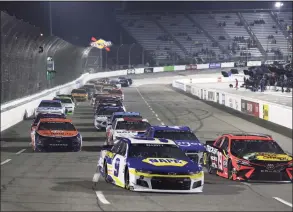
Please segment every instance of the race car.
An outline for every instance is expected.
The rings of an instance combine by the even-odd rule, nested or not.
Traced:
[[[203,192],[204,182],[204,173],[201,166],[191,161],[178,147],[173,141],[165,139],[148,139],[120,138],[118,142],[113,146],[104,146],[101,152],[97,167],[97,173],[100,173],[104,178],[106,182],[111,183],[123,188],[134,191],[152,192],[185,193],[196,193]],[[95,177],[94,176],[93,180],[96,185]]]
[[[84,101],[88,100],[88,94],[86,90],[84,89],[73,89],[71,93],[71,94],[76,101]]]
[[[80,151],[82,147],[82,137],[69,119],[57,118],[45,118],[40,120],[35,130],[31,133],[32,143],[32,147],[34,152],[40,152],[50,150],[61,150]]]
[[[127,87],[131,85],[132,85],[132,79],[124,77],[118,77],[119,83],[120,83],[122,87]]]
[[[38,107],[35,110],[34,114],[34,118],[36,118],[39,113],[44,113],[61,114],[65,114],[65,108],[62,104],[61,101],[57,100],[42,100]]]
[[[195,135],[188,126],[151,126],[144,134],[140,135],[138,135],[139,137],[150,138],[163,138],[173,140],[186,154],[188,156],[195,162],[198,163],[202,163],[203,158],[203,154],[206,150],[205,146],[201,143]]]
[[[123,105],[121,101],[121,100],[111,97],[112,98],[100,99],[100,101],[96,104],[95,109],[96,113],[98,111],[100,107],[111,106],[119,106],[123,107],[124,111],[126,111],[126,109]]]
[[[114,90],[110,90],[109,93],[111,96],[112,97],[121,99],[123,102],[124,98],[124,95],[121,89],[112,89]]]
[[[121,88],[121,85],[118,79],[111,79],[109,82],[110,85],[113,85],[117,88]]]
[[[95,115],[94,125],[97,130],[105,129],[107,127],[108,123],[109,122],[111,117],[114,112],[125,112],[123,108],[124,107],[118,106],[119,107],[111,106],[107,106],[105,107],[101,107],[97,112]]]
[[[206,149],[208,150],[204,154],[204,166],[206,166],[210,174],[216,173],[216,175],[232,180],[249,181],[272,182],[278,181],[281,182],[292,182],[293,163],[292,156],[286,154],[278,144],[271,136],[263,134],[243,133],[238,134],[225,134],[221,136],[214,141],[207,141]]]
[[[57,118],[66,119],[66,118],[65,114],[59,114],[43,113],[39,113],[36,118],[35,117],[31,126],[31,131],[35,130],[38,124],[40,119],[45,118]]]
[[[53,100],[57,100],[61,101],[61,102],[63,106],[64,108],[65,106],[65,113],[68,114],[72,114],[74,113],[75,105],[71,98],[67,97],[54,97]]]
[[[111,117],[107,124],[106,131],[106,138],[107,136],[110,132],[112,127],[113,122],[118,118],[126,118],[124,117],[132,118],[130,117],[137,118],[141,118],[142,120],[142,117],[140,113],[138,112],[114,112]]]
[[[83,89],[86,90],[86,91],[88,95],[88,99],[91,99],[96,91],[95,85],[93,84],[88,83],[86,84],[79,89]]]
[[[98,103],[100,99],[111,98],[111,96],[108,92],[106,93],[100,93],[94,94],[91,100],[91,105],[94,106],[97,104],[98,104]]]
[[[137,118],[133,117],[129,118],[130,117],[125,117],[123,118],[118,118],[114,121],[110,130],[109,129],[109,134],[107,134],[107,139],[106,139],[108,144],[112,144],[117,141],[116,140],[117,138],[122,137],[126,137],[135,136],[139,134],[143,134],[151,125],[149,124],[147,119]]]
[[[75,100],[71,94],[58,94],[57,97],[69,97],[72,101],[75,105]]]

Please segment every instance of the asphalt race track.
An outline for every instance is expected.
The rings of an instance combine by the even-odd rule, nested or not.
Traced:
[[[105,133],[96,131],[93,125],[93,112],[88,103],[80,103],[72,117],[74,123],[81,133],[84,141],[82,152],[74,153],[33,153],[29,145],[30,140],[29,136],[31,120],[24,121],[2,133],[1,150],[1,211],[58,211],[62,210],[69,211],[218,211],[292,211],[292,184],[260,184],[233,182],[219,177],[206,174],[204,192],[199,194],[171,194],[139,193],[128,191],[106,183],[101,176],[94,191],[92,187],[92,179],[95,172],[100,149],[105,140]],[[212,107],[202,102],[178,93],[165,84],[143,85],[124,89],[125,95],[125,104],[128,111],[138,111],[154,125],[158,124],[175,125],[189,125],[200,139],[207,140],[213,139],[222,133],[243,131],[248,132],[260,132],[272,134],[280,143],[283,147],[291,146],[291,139],[272,132]],[[159,74],[155,76],[149,74],[147,78],[156,78],[163,75]],[[135,78],[143,78],[143,75]],[[176,73],[167,73],[172,75]]]

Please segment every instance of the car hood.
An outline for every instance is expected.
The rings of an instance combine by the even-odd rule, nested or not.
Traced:
[[[130,131],[122,130],[116,130],[115,133],[115,135],[120,136],[136,136],[142,133],[145,133],[145,131],[141,131],[131,130],[132,131],[128,130]]]
[[[188,160],[180,160],[173,158],[128,158],[127,161],[129,167],[138,170],[144,170],[154,172],[166,173],[170,172],[181,173],[195,172],[200,171],[202,170],[201,166],[198,165]]]
[[[111,116],[101,115],[96,115],[95,118],[97,120],[106,121],[111,118]]]
[[[181,149],[184,151],[195,152],[202,152],[206,150],[205,146],[201,143],[200,144],[199,140],[174,140],[174,141],[180,148]]]
[[[62,102],[63,106],[68,107],[73,107],[73,103],[63,103]]]
[[[286,154],[285,154],[265,153],[267,152],[253,152],[255,153],[250,153],[243,156],[243,160],[244,159],[251,161],[278,161],[282,162],[291,161],[292,159],[293,158]]]
[[[69,131],[53,130],[38,130],[37,133],[42,136],[47,137],[72,137],[77,136],[78,132],[76,131]]]

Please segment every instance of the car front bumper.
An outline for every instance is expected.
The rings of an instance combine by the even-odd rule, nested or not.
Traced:
[[[134,169],[129,169],[129,182],[130,190],[136,191],[151,192],[174,193],[199,193],[203,192],[204,182],[204,175],[203,171],[193,175],[163,175],[149,174],[138,172]]]

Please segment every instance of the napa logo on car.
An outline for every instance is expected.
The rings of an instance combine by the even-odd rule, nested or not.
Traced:
[[[185,166],[188,162],[183,160],[180,160],[172,158],[147,158],[143,160],[143,162],[156,166],[174,166],[181,167]]]

